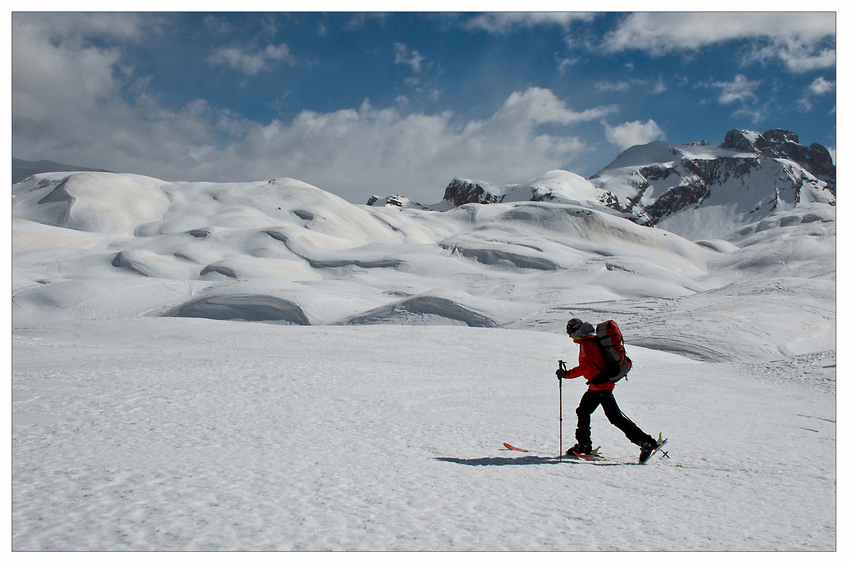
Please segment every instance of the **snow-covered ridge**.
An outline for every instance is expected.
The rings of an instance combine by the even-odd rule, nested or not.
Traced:
[[[557,171],[507,192],[514,195],[536,195],[541,200],[462,205],[443,212],[407,207],[356,205],[293,178],[241,183],[173,183],[142,176],[92,172],[39,174],[13,187],[13,316],[16,327],[54,320],[177,316],[262,321],[300,325],[357,324],[451,324],[481,327],[559,327],[568,313],[584,304],[694,299],[716,289],[743,284],[753,276],[806,278],[806,291],[827,300],[816,316],[833,324],[835,227],[833,206],[811,202],[766,212],[748,226],[700,208],[706,229],[721,225],[727,237],[689,240],[664,229],[643,226],[589,199],[596,189],[572,173]],[[728,344],[755,358],[823,347],[784,324],[777,324],[755,345]],[[672,324],[658,326],[667,348],[676,349],[683,332],[670,333]],[[731,353],[707,344],[703,351],[706,358],[728,358]],[[733,298],[742,315],[760,303]],[[803,300],[795,291],[787,296],[770,296],[771,301]]]
[[[373,197],[369,204],[444,210],[470,203],[484,204],[529,201],[559,202],[610,211],[644,225],[656,225],[692,239],[723,237],[741,226],[760,220],[775,211],[790,209],[801,204],[816,203],[835,204],[835,168],[828,150],[815,142],[809,147],[802,146],[793,132],[774,128],[761,134],[746,130],[733,130],[727,133],[723,144],[715,148],[706,143],[680,144],[659,141],[629,148],[601,171],[587,179],[567,171],[551,171],[524,184],[500,186],[472,179],[454,179],[447,187],[442,201],[436,205],[422,206],[397,196],[390,200]]]

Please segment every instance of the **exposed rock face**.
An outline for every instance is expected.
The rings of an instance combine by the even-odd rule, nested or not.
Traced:
[[[634,221],[651,225],[685,210],[709,206],[725,206],[739,214],[752,213],[811,202],[835,203],[835,166],[827,149],[817,143],[807,147],[800,144],[796,134],[788,130],[774,129],[761,133],[745,130],[733,130],[728,132],[722,145],[713,148],[704,143],[676,145],[663,142],[656,142],[627,149],[610,165],[589,179],[611,196],[608,200],[600,199],[603,204],[620,212],[631,214]]]
[[[732,130],[726,134],[724,141],[720,147],[726,149],[733,149],[755,153],[765,158],[780,159],[786,159],[793,161],[819,179],[825,181],[830,190],[835,195],[836,185],[836,169],[829,151],[822,145],[814,143],[807,147],[800,144],[797,135],[793,132],[782,129],[771,129],[760,135],[754,132],[736,130]]]
[[[504,198],[504,194],[495,194],[492,186],[487,183],[454,178],[446,188],[443,198],[444,201],[450,202],[456,206],[472,203],[488,204],[501,202]]]

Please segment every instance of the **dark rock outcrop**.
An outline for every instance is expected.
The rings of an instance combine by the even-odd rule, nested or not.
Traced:
[[[835,195],[836,185],[836,167],[828,150],[822,145],[814,143],[807,147],[800,144],[796,133],[782,129],[771,129],[762,134],[732,130],[727,133],[721,148],[738,150],[755,153],[762,157],[777,159],[787,159],[793,161],[817,178],[826,182],[830,191]]]
[[[454,178],[446,188],[443,198],[443,200],[450,202],[456,206],[459,206],[470,203],[479,203],[483,204],[500,203],[503,199],[505,195],[497,195],[493,193],[490,185],[486,183],[472,181]]]

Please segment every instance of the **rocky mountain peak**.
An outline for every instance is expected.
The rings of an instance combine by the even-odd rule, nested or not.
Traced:
[[[829,151],[820,144],[801,145],[795,132],[777,128],[761,132],[735,129],[728,132],[721,146],[710,146],[706,141],[678,144],[658,141],[626,149],[607,167],[587,179],[568,171],[554,170],[523,184],[493,185],[484,181],[455,178],[446,187],[442,203],[425,208],[396,195],[382,199],[373,196],[368,205],[411,207],[444,211],[467,204],[493,204],[532,201],[553,202],[580,206],[618,215],[644,225],[658,225],[681,235],[723,230],[737,222],[748,222],[777,210],[784,210],[812,203],[835,205],[836,169]],[[702,229],[700,223],[710,224]]]
[[[779,159],[787,159],[795,162],[817,178],[826,182],[829,189],[835,194],[836,169],[829,151],[820,144],[814,143],[808,147],[803,146],[799,141],[797,134],[788,130],[780,129],[774,129],[768,130],[761,134],[747,130],[736,130],[727,132],[721,148],[754,153],[764,158]]]

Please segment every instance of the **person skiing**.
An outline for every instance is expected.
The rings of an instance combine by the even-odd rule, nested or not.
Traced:
[[[584,393],[576,410],[577,424],[575,435],[577,441],[576,445],[566,451],[566,455],[587,454],[592,453],[591,430],[591,415],[601,404],[608,421],[622,431],[630,441],[640,447],[639,461],[643,462],[659,447],[658,442],[644,432],[626,416],[621,412],[613,395],[614,383],[609,381],[605,375],[601,375],[605,366],[605,360],[599,343],[595,336],[594,325],[573,317],[566,325],[566,333],[580,346],[578,365],[570,370],[558,369],[556,376],[560,379],[572,379],[583,375],[588,381],[588,390]]]

